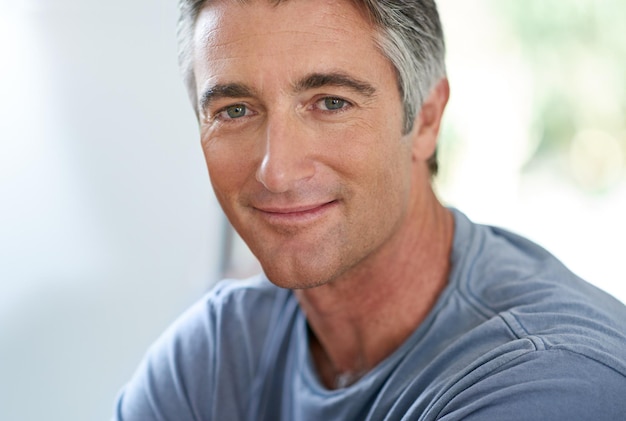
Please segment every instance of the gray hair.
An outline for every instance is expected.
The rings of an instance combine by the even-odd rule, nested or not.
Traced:
[[[445,47],[442,28],[436,5],[434,0],[352,0],[365,11],[379,32],[376,39],[379,47],[396,69],[398,81],[398,87],[402,97],[404,112],[404,133],[412,131],[415,118],[424,100],[438,81],[446,75],[445,62]],[[195,77],[193,73],[193,37],[196,21],[200,11],[208,0],[179,0],[180,15],[177,32],[178,40],[179,64],[184,79],[194,108],[197,114],[197,99],[195,91]],[[438,166],[435,153],[428,162],[431,173],[435,175]],[[271,0],[277,4],[287,0]]]

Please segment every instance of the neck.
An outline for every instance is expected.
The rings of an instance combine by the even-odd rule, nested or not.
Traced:
[[[329,388],[344,387],[356,381],[397,349],[421,323],[432,308],[447,283],[453,234],[453,216],[438,201],[429,189],[431,197],[419,206],[415,207],[416,211],[406,217],[405,222],[392,239],[356,268],[331,282],[319,287],[296,291],[296,295],[307,318],[310,329],[310,350],[321,380]]]

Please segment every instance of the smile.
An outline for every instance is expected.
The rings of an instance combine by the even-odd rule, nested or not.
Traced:
[[[281,207],[263,206],[253,208],[268,222],[273,225],[298,225],[307,224],[318,220],[328,213],[338,205],[338,200],[314,204],[293,206]]]

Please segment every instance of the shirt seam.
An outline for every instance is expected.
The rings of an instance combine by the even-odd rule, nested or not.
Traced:
[[[469,385],[462,390],[464,390],[475,385],[492,375],[505,365],[510,364],[521,358],[534,353],[543,353],[562,352],[591,361],[607,368],[626,380],[626,374],[625,374],[613,367],[608,365],[603,362],[588,355],[566,348],[556,346],[542,349],[536,349],[530,350],[502,363],[485,373],[481,377],[476,379]],[[459,393],[456,393],[445,400],[447,401],[442,404],[435,417],[435,419],[440,419],[442,412],[446,407]],[[529,335],[528,337],[518,338],[522,340],[528,340],[535,345],[535,343]],[[445,397],[446,393],[445,393],[436,400],[441,402],[441,399]],[[485,365],[482,364],[471,371],[476,370]],[[459,383],[457,380],[453,386]],[[446,389],[450,391],[452,386]]]

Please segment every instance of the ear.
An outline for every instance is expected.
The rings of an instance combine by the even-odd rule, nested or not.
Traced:
[[[433,88],[423,103],[414,123],[413,147],[412,148],[413,159],[417,161],[427,161],[435,152],[441,122],[444,110],[448,101],[450,92],[449,85],[447,78],[442,78]]]

